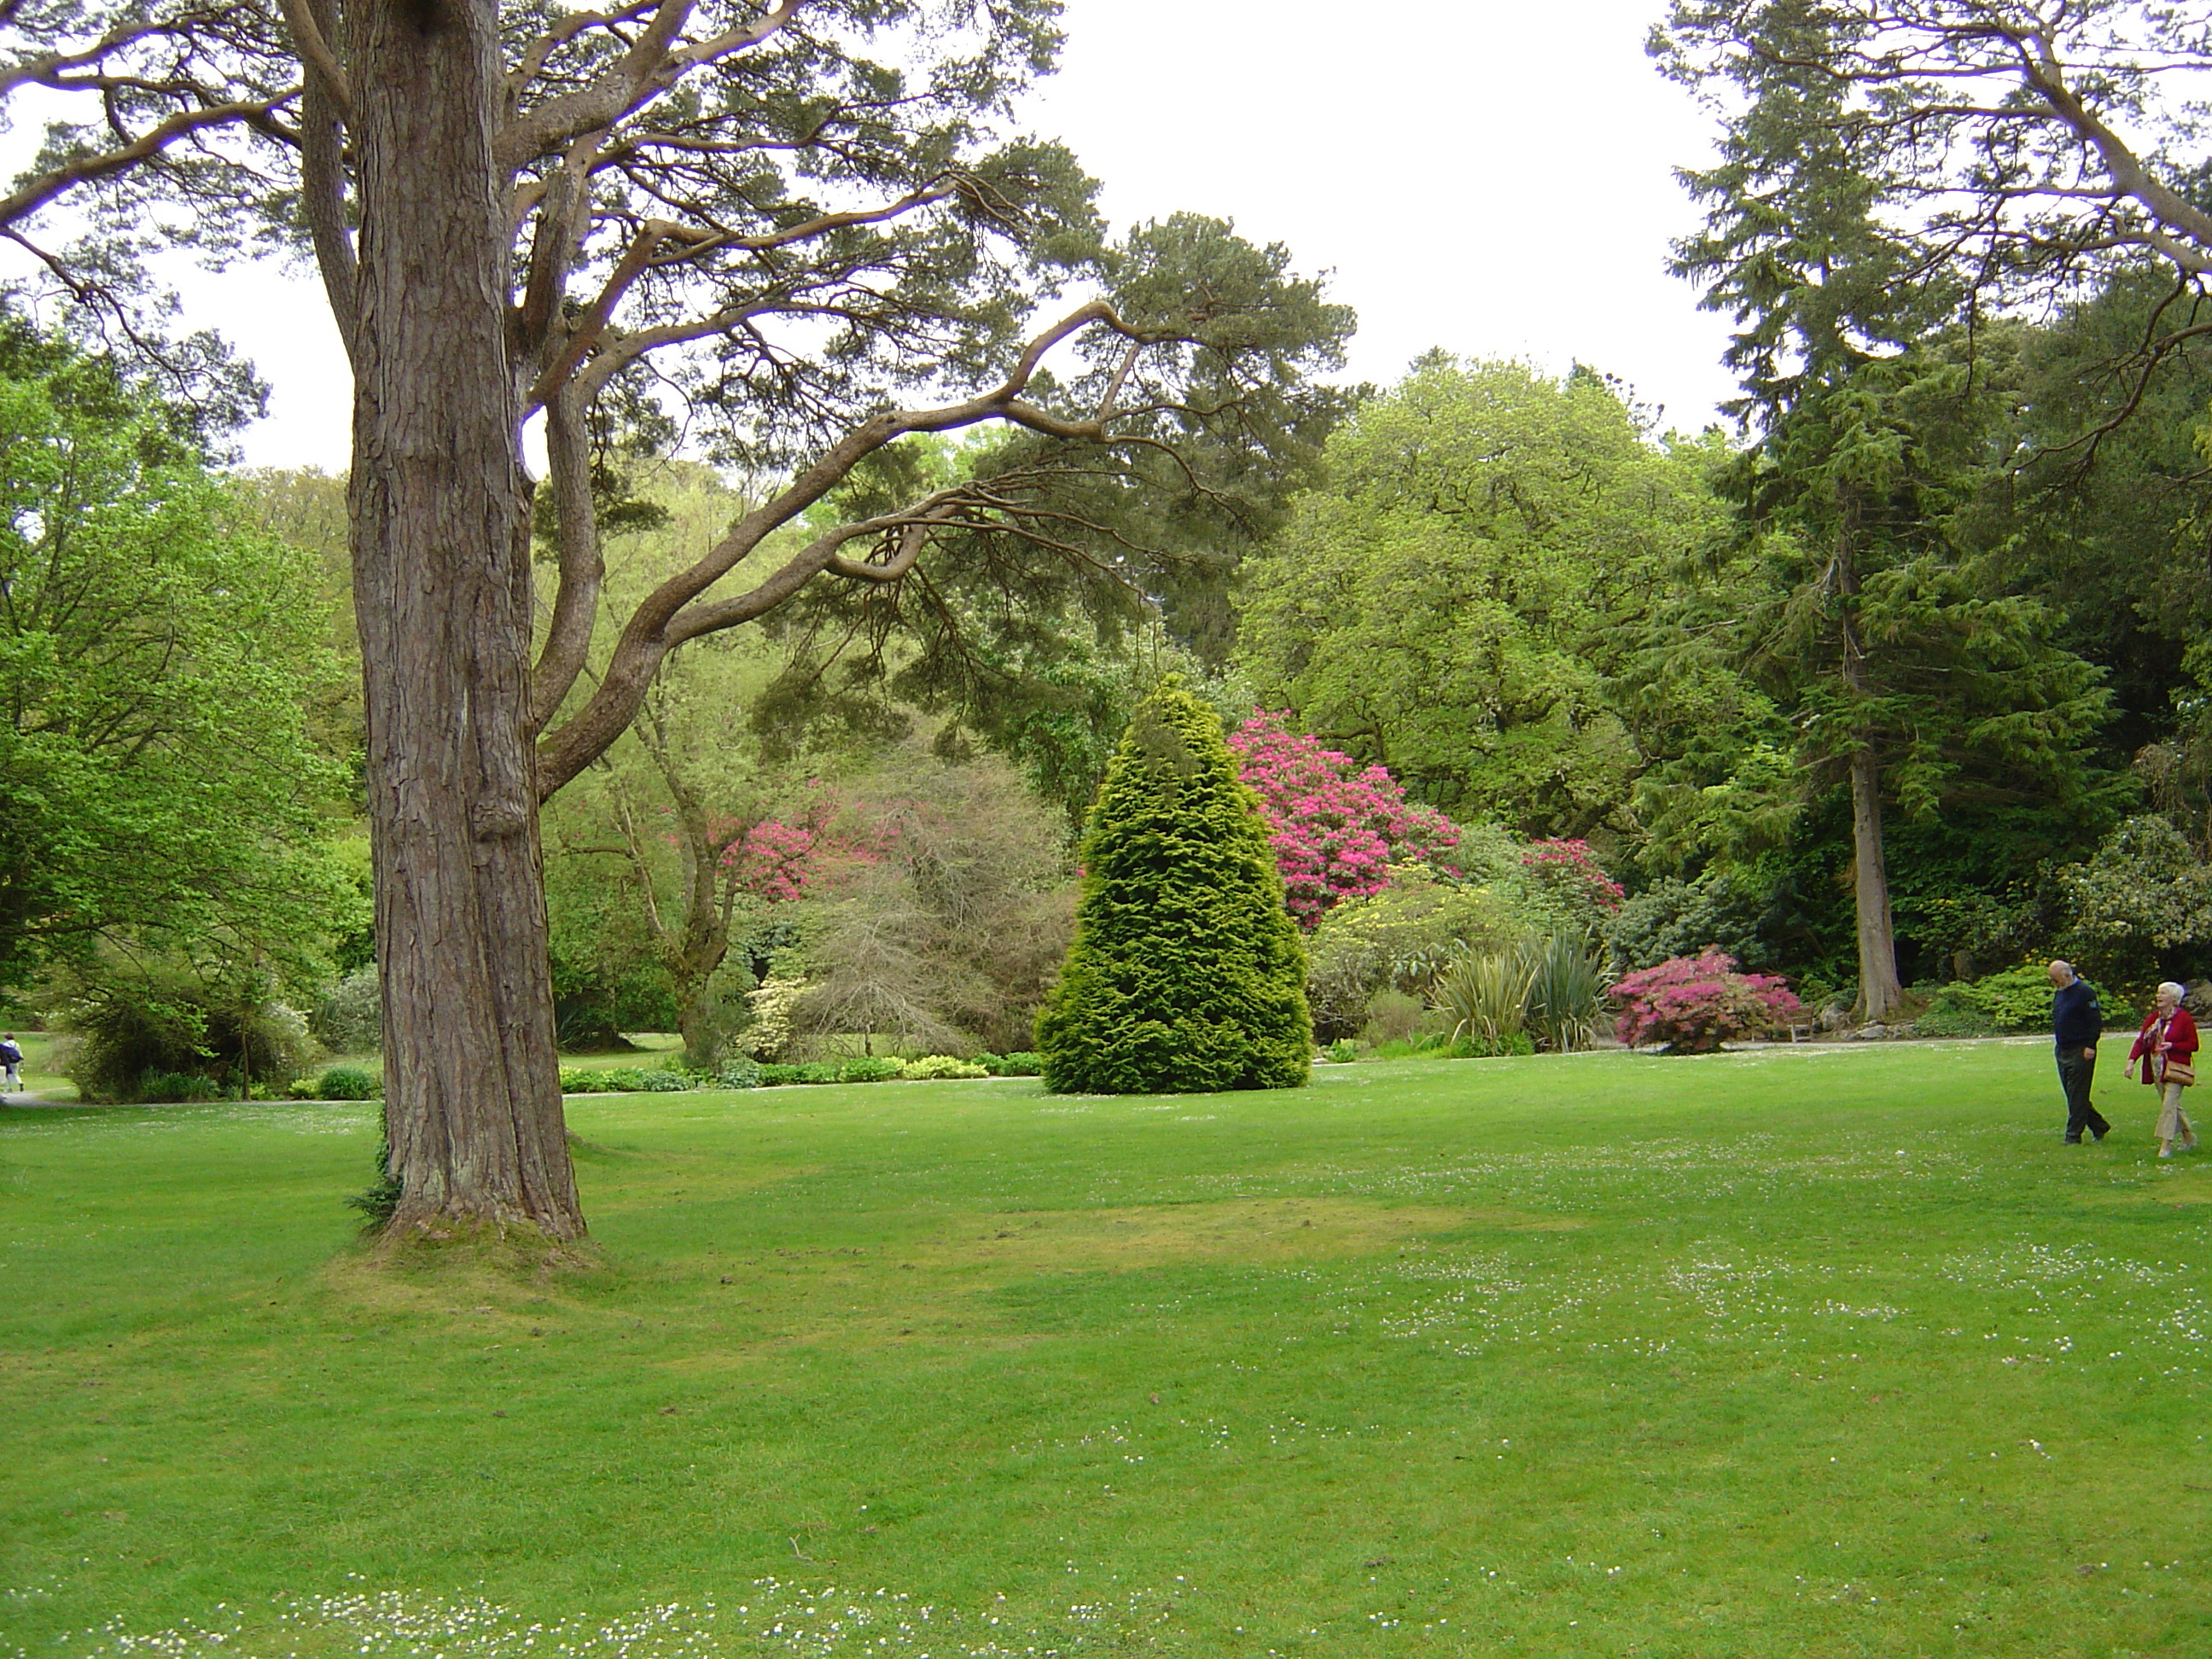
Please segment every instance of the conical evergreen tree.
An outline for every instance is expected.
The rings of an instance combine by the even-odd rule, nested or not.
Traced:
[[[1046,1087],[1058,1092],[1188,1092],[1299,1086],[1309,1081],[1312,1038],[1304,988],[1306,958],[1253,792],[1242,781],[1215,715],[1170,677],[1137,711],[1106,771],[1081,849],[1085,869],[1075,939],[1059,985],[1038,1018],[1037,1037]]]

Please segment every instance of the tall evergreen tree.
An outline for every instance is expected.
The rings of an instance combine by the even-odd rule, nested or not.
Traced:
[[[1887,809],[1930,815],[1973,774],[1995,788],[2039,787],[2067,804],[2086,787],[2084,749],[2108,702],[2096,670],[2055,643],[2051,617],[2032,599],[1997,592],[1962,529],[1968,505],[2004,458],[2002,429],[1972,343],[1948,340],[1965,298],[1946,267],[1886,225],[1887,210],[1910,183],[1850,148],[1839,115],[1850,91],[1816,66],[1856,25],[1820,4],[1795,3],[1763,9],[1771,53],[1747,54],[1735,68],[1747,106],[1729,124],[1717,166],[1688,177],[1709,211],[1705,229],[1678,246],[1677,270],[1705,283],[1707,306],[1732,313],[1740,325],[1727,357],[1745,390],[1735,410],[1758,434],[1734,480],[1749,529],[1767,539],[1775,560],[1773,599],[1743,619],[1742,657],[1790,710],[1799,763],[1850,782],[1861,1018],[1885,1020],[1902,1002],[1884,824]]]
[[[1060,983],[1038,1019],[1037,1040],[1047,1088],[1063,1092],[1157,1093],[1301,1086],[1310,1077],[1312,1028],[1304,994],[1306,960],[1254,793],[1241,780],[1215,714],[1171,676],[1137,710],[1108,769],[1082,848],[1084,874],[1076,937]]]

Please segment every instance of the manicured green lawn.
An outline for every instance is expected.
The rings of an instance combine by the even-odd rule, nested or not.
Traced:
[[[2212,1168],[2154,1162],[2148,1091],[2108,1079],[2099,1097],[2118,1131],[2104,1146],[2066,1147],[2047,1047],[2029,1042],[1325,1066],[1304,1092],[1164,1099],[1054,1099],[1029,1080],[599,1097],[571,1103],[587,1205],[610,1269],[596,1278],[520,1285],[446,1269],[365,1272],[338,1200],[365,1183],[374,1135],[364,1107],[271,1105],[0,1112],[0,1356],[8,1425],[0,1474],[0,1653],[161,1652],[293,1655],[1180,1653],[1737,1656],[2212,1655],[2212,1467],[2204,1404]]]

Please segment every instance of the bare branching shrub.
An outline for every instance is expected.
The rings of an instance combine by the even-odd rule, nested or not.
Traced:
[[[806,951],[813,988],[795,1011],[801,1032],[871,1034],[898,1048],[957,1054],[1027,1048],[1035,1013],[1066,951],[1072,926],[1073,896],[1062,820],[1031,795],[1011,768],[988,757],[957,764],[915,754],[874,775],[855,790],[854,840],[869,848],[874,862],[829,904],[823,933]]]

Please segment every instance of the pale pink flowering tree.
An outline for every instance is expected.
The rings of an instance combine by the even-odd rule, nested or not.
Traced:
[[[1349,757],[1322,746],[1317,738],[1289,731],[1286,714],[1257,710],[1227,741],[1238,759],[1243,779],[1257,793],[1285,888],[1288,908],[1302,927],[1310,932],[1337,902],[1378,892],[1389,884],[1391,864],[1422,860],[1457,843],[1459,832],[1441,812],[1407,801],[1402,788],[1380,764],[1360,768]]]
[[[1712,1052],[1725,1040],[1784,1027],[1801,1012],[1801,1003],[1781,976],[1741,973],[1733,957],[1711,945],[1695,957],[1675,957],[1622,977],[1608,994],[1621,1007],[1615,1030],[1620,1041],[1632,1047],[1662,1042],[1671,1053]]]

